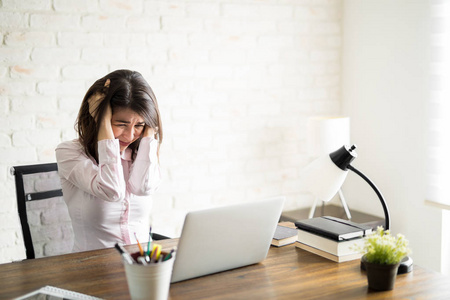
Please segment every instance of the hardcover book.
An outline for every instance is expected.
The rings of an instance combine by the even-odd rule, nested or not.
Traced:
[[[353,260],[360,259],[361,258],[363,254],[357,252],[349,254],[343,255],[338,256],[330,253],[310,246],[297,241],[295,244],[296,247],[315,254],[331,260],[339,263]]]
[[[364,238],[359,238],[343,241],[339,241],[333,240],[305,231],[298,229],[297,241],[301,243],[329,253],[338,256],[353,254],[358,253],[357,248],[363,246],[364,242]]]
[[[326,216],[302,220],[295,222],[296,228],[318,235],[337,241],[343,241],[362,237],[372,232],[372,227],[333,217]]]
[[[277,227],[271,244],[274,246],[279,247],[290,244],[296,242],[297,238],[297,229],[287,227],[279,225]]]

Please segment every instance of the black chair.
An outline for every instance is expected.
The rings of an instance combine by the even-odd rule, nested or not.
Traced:
[[[17,204],[24,242],[27,260],[37,257],[54,255],[71,252],[71,240],[67,243],[65,249],[60,249],[60,239],[73,240],[73,233],[67,208],[62,197],[63,195],[57,170],[57,163],[42,164],[15,166],[11,168],[11,174],[15,176],[15,181]],[[39,249],[35,248],[39,245]]]

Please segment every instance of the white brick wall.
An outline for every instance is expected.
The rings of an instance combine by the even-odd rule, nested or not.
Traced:
[[[156,231],[174,236],[179,234],[185,212],[189,210],[280,195],[288,197],[285,209],[311,205],[311,198],[297,188],[298,171],[307,161],[305,136],[307,116],[321,114],[336,114],[340,112],[341,1],[337,0],[263,0],[188,0],[182,1],[112,0],[46,0],[34,1],[2,0],[0,7],[0,218],[5,221],[0,228],[0,263],[25,257],[16,210],[13,179],[8,174],[10,166],[39,162],[55,161],[54,149],[59,142],[76,137],[73,127],[80,102],[87,88],[98,78],[118,68],[134,69],[141,72],[155,90],[162,111],[165,139],[161,148],[161,162],[164,178],[161,188],[154,197],[154,225]],[[55,244],[47,246],[49,252],[58,250]],[[56,235],[64,236],[64,230]]]

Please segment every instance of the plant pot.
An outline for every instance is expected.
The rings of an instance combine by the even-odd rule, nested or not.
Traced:
[[[382,291],[392,290],[394,288],[395,282],[396,277],[400,263],[389,265],[385,265],[373,263],[368,262],[363,255],[362,260],[365,266],[367,275],[368,283],[369,288],[373,290]]]

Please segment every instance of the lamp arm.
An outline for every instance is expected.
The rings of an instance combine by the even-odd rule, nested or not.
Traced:
[[[385,230],[389,230],[390,226],[390,216],[388,208],[386,202],[381,193],[374,183],[366,176],[361,172],[352,166],[348,164],[347,168],[351,170],[364,179],[372,188],[376,193],[383,207],[385,218]]]

